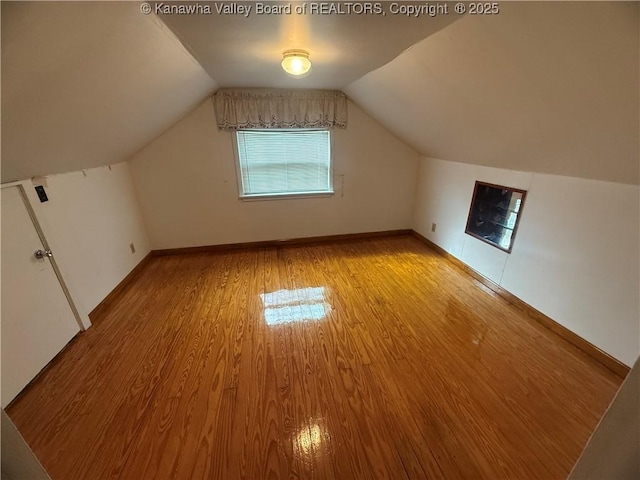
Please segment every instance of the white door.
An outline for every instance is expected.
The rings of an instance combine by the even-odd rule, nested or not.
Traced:
[[[45,249],[27,209],[20,186],[4,187],[1,192],[1,389],[2,408],[6,406],[70,340],[80,329],[49,258],[36,259],[33,252]]]

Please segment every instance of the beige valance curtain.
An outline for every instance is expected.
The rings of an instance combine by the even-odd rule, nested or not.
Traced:
[[[213,97],[214,108],[219,130],[231,130],[269,128],[346,128],[347,120],[347,99],[344,93],[334,90],[293,90],[271,89],[219,89]]]

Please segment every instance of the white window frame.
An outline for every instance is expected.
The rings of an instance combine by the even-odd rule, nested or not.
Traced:
[[[331,130],[324,128],[310,128],[306,129],[277,129],[277,131],[285,132],[308,131],[329,131],[329,190],[325,192],[305,192],[283,193],[249,194],[244,194],[242,179],[242,171],[238,148],[237,132],[233,132],[232,137],[238,194],[238,198],[243,201],[253,201],[274,200],[304,198],[325,197],[330,197],[334,195],[333,168],[334,161],[333,136]],[[249,131],[260,131],[257,129],[246,129]],[[276,129],[271,130],[276,132]]]

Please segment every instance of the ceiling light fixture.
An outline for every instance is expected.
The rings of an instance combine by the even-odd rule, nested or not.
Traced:
[[[294,50],[286,50],[283,54],[283,59],[281,63],[283,69],[288,73],[295,76],[299,76],[308,72],[311,67],[311,62],[309,59],[309,53],[303,50],[292,49]]]

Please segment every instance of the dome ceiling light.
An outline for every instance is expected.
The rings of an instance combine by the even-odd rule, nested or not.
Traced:
[[[309,59],[309,53],[303,50],[293,49],[291,50],[286,50],[283,54],[283,58],[281,64],[283,69],[289,74],[295,76],[303,75],[309,71],[311,67],[311,62]]]

